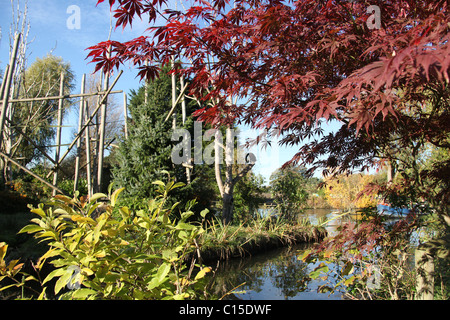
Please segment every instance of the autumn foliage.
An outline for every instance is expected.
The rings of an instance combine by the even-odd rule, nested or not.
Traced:
[[[127,42],[107,41],[89,48],[89,57],[98,69],[110,70],[128,62],[136,66],[140,78],[152,78],[158,76],[160,63],[169,64],[172,58],[184,62],[172,71],[191,77],[190,94],[204,101],[217,102],[203,107],[196,115],[214,124],[221,124],[239,121],[261,128],[277,129],[284,135],[283,143],[294,145],[323,131],[317,124],[335,118],[343,124],[340,131],[303,145],[291,161],[308,163],[313,169],[318,167],[339,168],[340,172],[350,169],[371,166],[384,156],[380,152],[391,140],[394,133],[401,137],[396,142],[422,137],[431,143],[448,147],[448,142],[442,142],[448,134],[449,115],[442,103],[448,97],[449,69],[448,20],[447,1],[353,1],[294,1],[264,0],[228,2],[224,0],[210,1],[195,1],[183,11],[165,9],[167,1],[109,0],[118,27],[126,27],[138,18],[149,19],[147,34]],[[370,4],[380,7],[380,29],[369,28],[367,22],[373,13],[366,11]],[[423,104],[430,101],[435,102],[432,112],[424,112]],[[236,104],[230,104],[227,98],[231,95],[240,98]],[[329,154],[324,160],[318,157]]]

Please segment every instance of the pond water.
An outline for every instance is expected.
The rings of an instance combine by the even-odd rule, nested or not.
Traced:
[[[221,262],[215,276],[212,290],[214,294],[225,299],[262,300],[289,300],[293,299],[302,300],[338,300],[343,299],[343,293],[336,292],[332,294],[326,293],[318,293],[317,288],[328,283],[320,278],[309,281],[306,285],[303,281],[304,277],[320,263],[312,264],[307,264],[297,258],[305,250],[313,244],[303,244],[290,248],[285,248],[269,251],[265,253],[242,259],[237,259]],[[315,225],[321,218],[328,221],[326,228],[329,234],[334,234],[343,222],[357,217],[349,215],[343,215],[335,210],[325,209],[313,209],[303,212],[304,218],[308,219]]]

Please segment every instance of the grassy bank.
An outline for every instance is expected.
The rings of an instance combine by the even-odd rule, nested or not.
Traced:
[[[210,263],[214,261],[250,256],[283,246],[287,246],[305,242],[315,242],[319,241],[325,237],[326,233],[325,229],[314,226],[305,220],[299,221],[289,221],[271,218],[259,218],[239,225],[224,225],[218,220],[208,223],[206,230],[198,239],[198,249],[194,254],[198,257],[199,254],[203,263]]]

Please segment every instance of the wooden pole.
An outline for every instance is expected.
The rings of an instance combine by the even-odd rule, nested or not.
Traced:
[[[3,100],[4,96],[5,95],[9,95],[9,89],[8,92],[5,92],[6,82],[7,77],[8,79],[9,74],[9,70],[10,66],[6,64],[6,67],[3,78],[0,91],[0,101],[2,101],[1,109],[1,113],[2,119],[4,114],[6,114],[6,107],[4,108],[7,104],[5,104]],[[1,160],[5,161],[1,163],[1,167],[5,169],[8,164],[5,158]],[[4,124],[3,122],[3,124],[0,128],[0,136],[3,136]],[[2,149],[1,140],[0,142],[0,149]],[[6,117],[4,117],[5,120],[10,120]]]
[[[35,143],[32,139],[10,120],[7,117],[6,120],[10,125],[10,127],[14,129],[17,133],[23,136],[25,140],[26,140],[42,153],[43,156],[45,157],[55,165],[58,165],[58,163],[49,155],[47,153],[42,147]],[[69,174],[69,173],[63,170],[64,173]]]
[[[92,96],[103,95],[107,93],[107,91],[99,91],[97,92],[92,93],[74,94],[69,94],[54,96],[43,97],[29,98],[11,99],[8,101],[12,103],[21,102],[32,102],[50,100],[58,100],[62,98],[68,99],[73,98],[77,98],[88,97]],[[110,91],[109,94],[116,94],[121,93],[124,91],[122,90],[117,90],[115,91]]]
[[[170,118],[175,110],[175,107],[184,96],[185,91],[188,85],[189,84],[185,84],[180,93],[180,94],[173,105],[173,106],[166,117],[164,121],[165,122]],[[198,102],[197,98],[196,101]]]
[[[122,74],[124,70],[121,70],[111,86],[110,87],[106,92],[104,96],[102,97],[98,103],[96,108],[93,113],[88,120],[84,125],[80,132],[79,131],[75,138],[69,146],[65,153],[64,154],[59,161],[63,161],[64,159],[71,150],[83,133],[83,132],[87,126],[91,123],[96,114],[100,108],[103,102],[110,93],[112,89],[115,85]],[[55,170],[55,166],[50,172],[50,174]]]
[[[62,111],[64,104],[64,98],[63,98],[59,100],[58,107],[57,129],[56,140],[55,161],[57,162],[59,167],[60,147],[61,143],[62,119]],[[64,92],[64,74],[65,73],[61,72],[60,87],[60,95],[62,96]],[[58,166],[54,172],[53,179],[53,185],[57,186],[58,172]],[[57,190],[53,188],[53,196],[55,196]]]
[[[0,100],[3,100],[3,96],[6,83],[6,81],[2,81],[1,87],[0,90]],[[5,80],[8,76],[9,69],[9,65],[6,65],[6,68],[4,73],[3,80]]]
[[[60,189],[57,186],[53,185],[41,177],[12,159],[2,152],[0,150],[0,155],[2,156],[8,161],[19,167],[21,169],[34,177],[54,190],[62,194],[64,194],[64,192]]]
[[[185,87],[184,78],[183,74],[182,76],[181,74],[180,81],[180,91],[183,91],[179,94],[183,97],[181,99],[182,119],[182,123],[183,127],[185,125],[186,117],[186,107],[185,96],[183,88]],[[191,159],[189,156],[186,166],[185,171],[186,169],[186,178],[187,184],[191,184],[191,167],[190,169],[191,163]]]
[[[186,119],[186,108],[185,97],[184,90],[179,94],[182,95],[181,101],[182,111],[182,123],[184,126]],[[181,91],[184,87],[184,76],[182,75],[180,79],[180,89]]]
[[[176,78],[174,73],[173,72],[171,77],[172,83],[172,109],[170,110],[175,110],[176,104],[177,104],[176,87]],[[173,112],[172,125],[172,126],[175,131],[176,125],[176,112]],[[172,56],[172,63],[171,61],[172,69],[175,69],[174,68],[174,59]]]
[[[89,126],[85,126],[85,140],[86,162],[86,175],[88,191],[88,195],[89,199],[91,197],[93,193],[91,177],[91,165],[90,144],[90,133]],[[84,114],[85,122],[88,123],[89,116],[88,113],[88,104],[86,101],[84,104]]]
[[[145,80],[144,89],[144,104],[147,105],[148,101],[148,82],[149,81]],[[148,58],[145,62],[145,65],[148,66]]]
[[[123,94],[124,114],[124,127],[125,139],[129,138],[128,137],[128,133],[127,116],[127,96],[125,92]]]
[[[21,35],[21,33],[17,33],[15,37],[14,45],[11,57],[7,77],[3,80],[7,82],[4,87],[2,101],[2,106],[0,120],[0,128],[1,132],[0,137],[0,148],[2,145],[3,134],[4,128],[6,115],[7,107],[9,103],[9,93],[11,88],[12,80],[16,63],[16,59]]]
[[[77,139],[77,153],[75,161],[75,165],[74,186],[74,194],[78,188],[79,176],[80,163],[81,153],[81,139]],[[83,122],[84,114],[84,97],[80,100],[79,111],[78,132],[81,130]],[[85,90],[85,86],[86,74],[83,74],[81,85],[81,93],[83,94]]]
[[[97,188],[97,192],[102,192],[103,173],[103,169],[104,155],[106,127],[107,107],[107,97],[103,102],[101,109],[101,118],[100,131],[99,142],[98,157]],[[109,86],[109,77],[110,75],[109,70],[105,75],[104,79],[103,90],[107,90]],[[108,52],[108,57],[110,56],[110,52]]]

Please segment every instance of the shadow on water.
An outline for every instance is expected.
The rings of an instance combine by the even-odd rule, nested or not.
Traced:
[[[307,264],[296,258],[313,244],[303,244],[290,248],[284,248],[273,250],[247,258],[230,260],[221,262],[214,278],[211,292],[220,298],[229,299],[257,300],[342,300],[342,293],[318,293],[317,289],[327,283],[320,278],[307,282],[303,281],[309,272],[313,270],[318,264]],[[339,214],[329,209],[308,210],[304,215],[315,225],[320,218],[328,220],[334,218],[325,226],[330,234],[335,233],[338,227],[344,220],[352,219],[347,216],[340,217]]]

